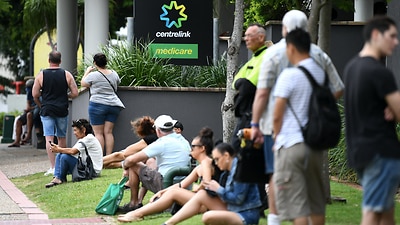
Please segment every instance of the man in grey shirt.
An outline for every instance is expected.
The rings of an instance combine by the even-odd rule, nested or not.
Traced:
[[[272,131],[272,118],[274,102],[274,97],[270,94],[274,87],[278,75],[286,68],[291,66],[286,54],[286,46],[285,37],[287,33],[297,28],[307,30],[307,17],[302,11],[296,10],[291,10],[284,15],[282,22],[282,33],[283,39],[268,49],[263,59],[258,80],[256,95],[253,104],[251,125],[252,127],[252,139],[257,143],[264,143],[264,149],[266,157],[266,161],[267,165],[273,165],[273,157],[272,148],[273,144]],[[311,57],[316,61],[328,75],[330,82],[330,86],[334,93],[336,98],[339,98],[343,93],[344,86],[329,56],[325,53],[316,45],[312,44],[310,52]],[[274,202],[274,187],[270,178],[269,193],[270,213],[268,216],[268,224],[273,225],[280,224]]]

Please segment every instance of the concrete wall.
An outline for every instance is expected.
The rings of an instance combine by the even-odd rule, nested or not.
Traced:
[[[184,130],[183,135],[187,138],[189,142],[196,136],[202,127],[207,126],[213,129],[215,140],[222,139],[222,115],[220,109],[225,96],[225,91],[221,89],[178,88],[163,88],[141,87],[118,87],[118,94],[126,107],[121,113],[115,125],[114,133],[115,141],[114,151],[120,150],[133,143],[139,139],[133,133],[131,128],[130,121],[135,119],[144,115],[149,115],[155,118],[159,115],[164,114],[169,114],[175,119],[181,121],[184,126]],[[73,120],[81,118],[88,118],[87,107],[88,109],[89,96],[88,91],[83,91],[77,98],[72,101],[70,106],[69,123]],[[77,141],[69,126],[67,141],[67,145],[71,146]]]

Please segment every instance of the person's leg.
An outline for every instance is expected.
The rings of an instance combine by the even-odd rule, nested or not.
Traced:
[[[140,202],[138,200],[138,195],[140,179],[139,178],[140,171],[145,165],[142,163],[136,163],[136,164],[129,168],[129,175],[128,186],[130,187],[131,195],[129,205],[131,207],[137,206]]]
[[[264,135],[264,142],[263,146],[264,154],[266,165],[266,169],[265,173],[270,175],[270,179],[268,183],[269,188],[268,195],[268,200],[269,212],[267,218],[268,224],[271,225],[280,225],[280,221],[279,219],[275,201],[275,191],[273,179],[274,165],[274,155],[272,149],[274,143],[271,135]]]
[[[59,177],[62,182],[66,182],[67,180],[67,174],[72,173],[72,171],[74,168],[77,162],[77,158],[74,157],[74,156],[67,154],[61,154],[60,158],[60,173]],[[60,155],[59,153],[58,155]]]
[[[104,132],[103,134],[104,128],[104,124],[100,124],[102,125],[92,125],[92,126],[95,136],[100,143],[103,150],[103,152],[105,148],[104,147]]]
[[[114,138],[113,133],[114,123],[107,121],[106,121],[104,125],[104,134],[105,150],[107,156],[113,152],[114,144]]]
[[[208,211],[203,214],[202,219],[203,224],[208,225],[243,225],[243,222],[241,217],[237,213],[224,210],[210,210],[212,211]]]
[[[102,104],[91,102],[89,102],[89,105],[88,110],[90,123],[92,126],[95,136],[98,140],[100,143],[103,150],[103,155],[105,155],[105,149],[104,142],[105,144],[104,137],[104,127],[107,110],[107,106],[106,106]]]
[[[20,147],[20,146],[22,131],[23,122],[19,119],[22,117],[19,117],[16,122],[15,125],[15,136],[16,134],[14,142],[7,147]]]
[[[121,110],[119,107],[113,106],[106,106],[106,112],[104,126],[104,133],[105,149],[106,155],[113,153],[114,143],[113,129],[116,121]]]
[[[45,116],[41,116],[41,118],[43,126],[43,130],[46,141],[46,149],[47,153],[51,166],[50,170],[53,169],[54,171],[55,163],[55,154],[50,150],[51,146],[49,143],[49,142],[53,142],[55,133],[55,119],[51,118],[53,117]],[[48,176],[51,172],[52,171],[48,171],[44,174]]]
[[[178,188],[172,188],[167,191],[157,200],[155,202],[149,203],[140,208],[130,212],[124,215],[120,215],[117,220],[123,222],[128,222],[142,220],[144,216],[150,215],[161,212],[167,209],[172,206],[175,201],[182,205],[183,205],[190,200],[196,194],[186,189]]]
[[[26,121],[27,129],[27,134],[23,140],[21,141],[24,142],[30,142],[32,132],[33,124],[33,114],[32,112],[28,112],[27,115],[27,123]]]
[[[103,159],[103,168],[109,169],[110,168],[121,168],[121,164],[120,164],[124,159],[124,153],[120,151],[121,152],[115,152],[109,155],[104,156]],[[113,163],[119,163],[119,167],[113,167],[116,165]]]
[[[362,218],[362,225],[370,224],[377,225],[389,224],[390,225],[395,224],[394,217],[394,210],[395,204],[394,199],[400,183],[400,160],[388,158],[383,158],[376,156],[362,171],[358,171],[361,179],[361,183],[363,187],[363,198],[362,207],[363,211]]]
[[[66,145],[66,136],[68,124],[68,117],[57,117],[55,118],[56,124],[56,134],[59,146],[64,148],[68,147]]]
[[[149,158],[146,162],[146,166],[151,169],[156,170],[157,170],[157,166],[156,159],[154,158]],[[139,191],[138,199],[139,203],[142,203],[145,196],[147,192],[147,189],[146,188],[142,186]]]
[[[185,204],[183,206],[177,213],[165,222],[166,225],[173,225],[185,220],[203,211],[205,206],[206,209],[213,210],[227,210],[226,204],[222,202],[220,198],[216,197],[210,197],[205,190],[201,190],[198,192]]]

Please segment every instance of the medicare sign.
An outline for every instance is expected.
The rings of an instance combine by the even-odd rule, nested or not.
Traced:
[[[153,57],[171,59],[171,63],[182,65],[208,65],[212,60],[212,39],[213,33],[212,4],[212,0],[135,0],[134,3],[134,36],[137,41],[139,39],[152,41],[150,48]]]

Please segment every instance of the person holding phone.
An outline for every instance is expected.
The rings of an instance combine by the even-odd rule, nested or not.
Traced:
[[[86,146],[93,163],[93,166],[97,176],[99,176],[102,169],[103,165],[102,161],[103,157],[101,146],[98,140],[94,136],[92,127],[86,119],[80,119],[73,121],[72,126],[74,134],[78,140],[75,145],[71,148],[64,148],[50,141],[49,142],[51,151],[56,154],[55,168],[53,180],[49,183],[44,186],[47,188],[54,187],[54,186],[67,182],[67,174],[71,174],[78,160],[78,155],[81,154],[82,159],[86,160],[86,155],[85,146]]]

